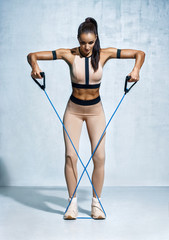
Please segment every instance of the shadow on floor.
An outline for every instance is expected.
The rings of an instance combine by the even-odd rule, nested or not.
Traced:
[[[64,215],[64,211],[58,210],[53,209],[46,204],[46,202],[50,204],[53,204],[60,207],[66,208],[68,204],[68,198],[60,197],[61,196],[67,194],[67,190],[66,187],[43,187],[15,186],[9,187],[0,187],[0,195],[10,198],[26,206],[40,210],[48,212],[55,213],[60,215]],[[85,189],[79,189],[77,194],[79,203],[83,202],[88,195],[89,197],[89,191]],[[80,213],[84,213],[90,216],[90,211],[84,209],[78,206],[79,211]],[[47,194],[41,192],[46,191],[47,191]],[[49,195],[49,193],[50,192],[53,194]],[[54,191],[56,194],[52,193]],[[63,192],[62,194],[59,192]]]

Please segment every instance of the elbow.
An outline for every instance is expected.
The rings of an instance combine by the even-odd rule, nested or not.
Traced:
[[[30,53],[26,56],[29,57],[30,57],[32,53]]]
[[[36,54],[31,52],[31,54],[30,52],[27,56],[27,61],[30,62],[32,62],[30,61],[36,59]]]
[[[136,54],[140,55],[143,60],[145,59],[145,55],[146,55],[144,51],[138,50],[139,51],[135,54],[138,55]]]
[[[142,52],[143,62],[145,59],[145,55],[146,55],[144,51],[140,51]]]
[[[141,55],[145,58],[145,54],[146,55],[144,51],[139,51]]]
[[[135,60],[137,57],[138,56],[140,55],[141,57],[145,58],[145,52],[140,50],[137,50],[134,55]]]
[[[30,52],[27,56],[27,59],[28,63],[31,57],[32,52],[31,54]]]

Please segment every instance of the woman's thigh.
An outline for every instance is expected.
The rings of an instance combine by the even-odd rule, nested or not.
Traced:
[[[101,162],[101,164],[102,164],[105,158],[105,140],[106,130],[103,136],[102,135],[105,128],[106,126],[106,119],[102,104],[100,103],[95,106],[94,104],[93,107],[93,114],[86,117],[86,124],[89,137],[91,144],[91,154],[93,154],[94,149],[95,151],[93,157],[92,157],[94,161]],[[102,136],[102,138],[101,141],[100,138]],[[95,149],[96,147],[97,146],[97,148],[96,151]],[[90,110],[91,112],[91,109]],[[99,141],[100,140],[100,143]]]
[[[68,106],[65,111],[63,119],[63,123],[66,129],[66,130],[65,132],[64,126],[63,128],[63,132],[65,147],[65,154],[77,159],[78,159],[78,157],[76,153],[77,150],[78,153],[79,149],[79,143],[82,127],[83,123],[83,119],[81,115],[75,114],[75,112],[72,112],[72,108],[71,110]],[[71,141],[72,141],[74,146],[73,147]],[[70,138],[69,140],[69,138],[68,136],[69,134]],[[74,147],[76,148],[74,150]],[[76,149],[76,151],[75,150]]]

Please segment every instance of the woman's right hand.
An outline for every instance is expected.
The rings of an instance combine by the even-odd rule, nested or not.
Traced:
[[[35,67],[37,68],[32,69],[31,76],[32,77],[36,79],[37,78],[43,79],[41,78],[44,78],[40,75],[40,71],[41,73],[42,71],[39,67]]]

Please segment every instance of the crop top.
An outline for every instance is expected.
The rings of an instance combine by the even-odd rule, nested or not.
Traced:
[[[100,61],[99,62],[98,68],[96,72],[95,73],[91,63],[91,56],[88,57],[83,55],[80,51],[80,47],[79,46],[79,51],[80,55],[75,55],[73,63],[71,66],[70,70],[71,82],[73,87],[80,88],[90,89],[99,88],[101,84],[102,73],[103,71]],[[52,51],[53,56],[53,60],[57,59],[56,52],[54,51]],[[120,53],[121,49],[117,49],[117,58],[120,58]]]

